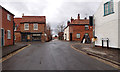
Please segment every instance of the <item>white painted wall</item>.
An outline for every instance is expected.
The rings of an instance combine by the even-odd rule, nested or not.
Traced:
[[[98,39],[97,40],[95,43],[95,45],[102,46],[102,38],[109,38],[110,42],[109,44],[111,46],[109,47],[118,48],[118,2],[116,1],[120,1],[120,0],[114,0],[117,2],[114,2],[114,11],[115,13],[105,16],[104,15],[104,3],[108,2],[109,1],[111,0],[103,0],[103,1],[97,11],[94,15],[95,23],[95,37],[96,35]],[[107,46],[107,43],[104,45]]]
[[[118,8],[118,46],[120,49],[120,0],[119,2],[118,5],[119,3]]]
[[[70,41],[69,40],[69,25],[64,31],[64,40]],[[66,35],[65,36],[65,34],[66,34]]]

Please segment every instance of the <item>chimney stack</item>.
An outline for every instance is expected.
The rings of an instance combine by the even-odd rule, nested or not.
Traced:
[[[21,15],[24,16],[24,13]]]
[[[71,22],[74,20],[71,16]]]
[[[70,21],[68,21],[67,24],[68,26],[70,23]]]
[[[87,20],[87,17],[85,17],[85,20]]]
[[[80,14],[78,14],[78,19],[80,19]]]

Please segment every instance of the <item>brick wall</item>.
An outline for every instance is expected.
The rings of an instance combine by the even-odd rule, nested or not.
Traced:
[[[29,24],[29,30],[24,30],[24,24],[21,24],[21,28],[20,26],[21,30],[21,32],[40,32],[44,33],[45,31],[45,24],[38,24],[38,30],[34,30],[33,25],[34,24]]]
[[[22,18],[14,18],[15,26],[16,27],[15,36],[16,37],[15,42],[20,42],[21,40],[20,27],[20,22]]]
[[[18,31],[15,32],[15,38],[16,36],[15,41],[16,42],[20,42],[21,40],[21,33]]]
[[[3,9],[2,10],[2,29],[3,27],[5,32],[4,33],[4,44],[5,46],[12,45],[13,45],[13,18],[14,16],[7,11]],[[7,31],[8,30],[12,31],[11,32],[11,39],[7,39],[7,34],[8,36]],[[11,20],[12,21],[7,20],[7,14],[10,14]]]
[[[93,27],[91,26],[89,26],[89,30],[85,30],[85,25],[73,25],[71,26],[70,27],[70,33],[72,33],[72,40],[75,41],[82,41],[83,37],[84,37],[85,33],[88,33],[91,41],[93,37]],[[76,34],[79,33],[80,33],[80,38],[77,38]]]

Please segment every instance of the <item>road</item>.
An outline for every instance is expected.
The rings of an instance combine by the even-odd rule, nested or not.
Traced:
[[[2,63],[3,69],[4,70],[117,70],[111,66],[104,63],[88,56],[76,51],[69,46],[73,43],[72,42],[68,42],[56,40],[52,40],[54,41],[43,43],[37,42],[33,42],[30,47],[25,48],[25,49],[14,56],[7,60]]]

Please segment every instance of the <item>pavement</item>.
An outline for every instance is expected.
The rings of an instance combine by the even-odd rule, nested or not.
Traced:
[[[5,70],[117,70],[117,69],[107,64],[100,61],[98,61],[98,60],[76,51],[69,46],[74,42],[68,42],[56,40],[52,40],[54,41],[43,43],[38,42],[34,43],[34,42],[30,44],[32,45],[28,47],[23,50],[12,57],[8,59],[2,63],[2,69]]]
[[[19,50],[19,49],[24,47],[28,45],[28,43],[24,42],[17,42],[19,43],[15,43],[15,45],[8,46],[2,47],[0,51],[3,52],[2,53],[2,57],[4,57],[13,52]],[[2,50],[3,51],[1,51],[1,50]]]
[[[120,50],[119,49],[107,48],[97,47],[93,47],[93,44],[87,44],[77,43],[73,45],[74,47],[78,49],[87,53],[91,53],[98,56],[102,56],[101,57],[109,59],[109,60],[117,62],[117,64],[119,64],[120,66]]]

